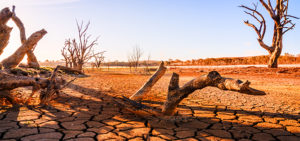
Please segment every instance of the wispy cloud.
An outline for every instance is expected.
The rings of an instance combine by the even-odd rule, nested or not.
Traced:
[[[1,0],[0,4],[6,6],[12,5],[27,6],[41,6],[58,5],[70,3],[74,3],[79,1],[81,0]]]

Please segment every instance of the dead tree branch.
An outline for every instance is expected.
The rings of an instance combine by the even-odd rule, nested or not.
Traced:
[[[139,101],[143,99],[143,96],[147,94],[158,80],[164,75],[167,69],[164,65],[164,62],[162,61],[159,67],[156,71],[144,85],[134,94],[129,98],[132,100]]]
[[[115,101],[121,106],[126,108],[131,107],[130,111],[141,113],[141,111],[143,111],[147,113],[151,113],[152,109],[154,109],[154,110],[151,115],[159,115],[170,116],[175,114],[177,106],[183,99],[187,97],[196,90],[204,88],[208,86],[216,87],[223,90],[238,91],[236,92],[244,93],[252,95],[265,95],[265,92],[258,90],[255,89],[250,87],[250,82],[248,81],[244,82],[240,80],[236,79],[222,77],[218,72],[214,71],[212,71],[205,75],[203,75],[192,80],[188,82],[184,85],[181,87],[179,87],[179,75],[173,72],[170,82],[168,90],[168,94],[165,102],[161,111],[159,113],[155,108],[149,108],[148,106],[144,106],[148,108],[144,108],[143,104],[135,102],[135,101],[130,99],[124,98],[121,102],[119,101]]]

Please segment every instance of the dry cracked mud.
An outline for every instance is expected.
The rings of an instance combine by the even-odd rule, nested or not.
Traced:
[[[27,107],[23,106],[12,109],[1,108],[0,113],[0,139],[10,141],[19,140],[23,141],[36,140],[45,140],[49,141],[54,140],[86,141],[101,140],[128,140],[132,141],[147,140],[153,141],[168,140],[179,140],[190,141],[199,140],[203,141],[212,140],[228,141],[232,140],[245,141],[251,140],[264,141],[272,140],[289,141],[300,141],[300,126],[299,103],[290,104],[291,101],[275,101],[271,94],[257,97],[228,91],[223,91],[213,88],[207,88],[195,92],[182,102],[178,108],[178,114],[168,119],[146,118],[139,117],[125,110],[121,107],[116,106],[113,99],[123,95],[128,97],[138,89],[149,76],[121,75],[107,74],[99,73],[87,78],[81,78],[65,89],[60,97],[52,101],[49,107]],[[166,95],[167,87],[170,76],[167,75],[161,79],[146,98],[144,103],[158,108],[162,105]],[[182,83],[190,79],[188,78],[183,78]]]

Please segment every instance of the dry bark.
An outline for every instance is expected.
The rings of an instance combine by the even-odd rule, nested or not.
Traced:
[[[25,43],[21,45],[15,53],[10,56],[2,61],[2,64],[4,68],[8,68],[7,69],[16,67],[22,60],[27,52],[34,48],[38,42],[38,41],[48,32],[43,29],[34,33],[27,39]]]
[[[170,116],[175,114],[177,105],[185,98],[195,91],[196,90],[204,88],[208,86],[216,87],[223,90],[237,91],[237,92],[249,94],[254,95],[265,95],[265,92],[258,90],[255,89],[250,87],[250,82],[248,81],[244,82],[240,80],[236,79],[222,77],[218,72],[214,71],[212,71],[205,75],[196,78],[188,82],[184,85],[181,87],[179,87],[179,76],[177,73],[173,73],[170,82],[168,90],[168,94],[165,102],[161,111],[162,112],[158,112],[154,108],[150,108],[140,103],[137,103],[136,101],[125,98],[123,98],[123,101],[116,101],[117,103],[123,107],[126,107],[129,111],[142,115],[138,113],[152,113],[152,115],[160,116],[161,115],[166,116]]]
[[[13,13],[8,9],[10,8],[5,8],[1,10],[0,15],[0,56],[3,52],[3,51],[8,44],[8,41],[10,37],[10,33],[12,30],[12,28],[7,26],[6,24],[8,20],[12,17]]]
[[[147,94],[158,80],[164,75],[167,69],[164,65],[164,61],[163,63],[162,61],[158,69],[157,70],[143,86],[134,94],[129,98],[132,100],[139,101],[143,99],[143,96]]]

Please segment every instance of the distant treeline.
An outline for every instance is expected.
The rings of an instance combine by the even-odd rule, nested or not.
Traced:
[[[241,57],[231,57],[213,58],[199,59],[195,59],[184,61],[182,61],[178,59],[174,60],[170,59],[168,61],[164,61],[166,65],[176,66],[189,65],[252,65],[263,64],[267,64],[269,58],[266,54],[261,56]],[[279,60],[279,64],[300,64],[300,54],[296,56],[286,53],[284,55],[280,56]],[[121,66],[128,67],[129,63],[125,61],[120,61],[116,60],[116,61],[107,62],[103,62],[101,66]],[[45,66],[54,67],[57,65],[64,65],[64,61],[51,61],[47,60],[43,62],[39,62],[41,66]],[[143,60],[139,62],[139,66],[141,67],[146,66],[157,66],[159,65],[161,61],[157,61],[153,60],[149,61],[143,61]],[[85,63],[85,67],[92,67],[91,62]]]
[[[190,60],[184,61],[178,60],[169,60],[169,65],[250,65],[263,64],[267,64],[269,57],[266,55],[264,55],[262,56],[241,57],[229,57],[215,58],[197,59]],[[300,64],[300,55],[294,56],[290,54],[286,53],[284,55],[280,56],[279,60],[279,64]]]

